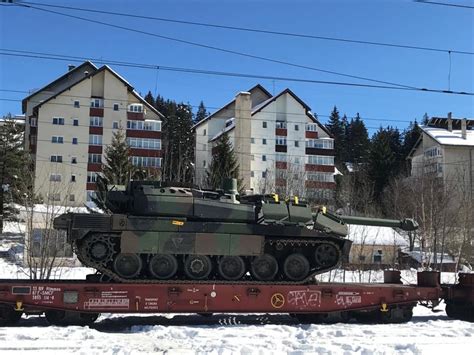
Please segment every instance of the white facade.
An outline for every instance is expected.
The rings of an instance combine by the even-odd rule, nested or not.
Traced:
[[[196,124],[196,179],[199,184],[205,185],[206,170],[212,159],[212,149],[222,134],[227,133],[234,147],[234,151],[240,160],[240,176],[243,180],[246,189],[258,193],[270,193],[275,191],[290,195],[300,195],[330,198],[335,187],[334,178],[334,143],[327,130],[312,114],[309,107],[298,98],[291,90],[287,89],[274,96],[270,95],[262,86],[258,85],[248,91],[239,93],[234,100],[212,115]],[[235,109],[236,105],[240,107],[240,101],[250,94],[248,109]],[[240,136],[237,132],[246,131],[235,129],[237,125],[248,126],[247,134]],[[249,148],[249,153],[236,148],[244,146]],[[242,160],[249,164],[249,169],[242,168]],[[248,118],[244,112],[251,112]]]
[[[427,174],[438,177],[444,181],[454,181],[464,184],[464,191],[474,197],[474,120],[456,119],[442,118],[432,118],[426,126],[420,126],[422,133],[419,140],[413,149],[409,156],[412,165],[411,172],[412,176],[419,177]]]
[[[66,75],[25,99],[23,103],[23,109],[27,115],[25,132],[27,148],[31,151],[35,164],[35,193],[45,200],[64,205],[81,206],[95,193],[97,174],[100,174],[106,145],[110,144],[114,131],[122,127],[131,147],[132,162],[143,166],[150,162],[154,163],[152,167],[159,169],[161,160],[161,114],[136,93],[132,86],[106,65],[98,70],[92,63],[86,62]]]

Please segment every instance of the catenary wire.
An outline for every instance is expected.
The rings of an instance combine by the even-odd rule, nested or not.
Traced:
[[[439,48],[383,42],[360,40],[329,36],[321,36],[308,34],[268,30],[261,29],[217,24],[182,20],[160,17],[140,15],[125,13],[68,6],[42,3],[34,3],[25,1],[21,1],[23,4],[72,10],[86,12],[110,15],[149,20],[187,25],[213,28],[245,32],[257,33],[271,35],[311,39],[368,45],[389,47],[405,49],[449,53],[448,52],[459,54],[474,55],[474,52]]]
[[[308,66],[285,61],[267,57],[260,56],[244,52],[237,51],[195,42],[172,37],[128,27],[106,22],[60,12],[36,7],[37,6],[28,5],[20,3],[15,3],[12,5],[29,8],[40,11],[57,15],[76,19],[105,26],[141,34],[163,39],[175,42],[216,51],[268,62],[314,71],[340,76],[361,80],[400,87],[413,89],[415,87],[403,84],[380,80],[354,75]]]
[[[208,75],[258,79],[295,82],[317,84],[354,87],[393,90],[418,91],[422,92],[459,95],[474,96],[474,92],[457,91],[436,89],[415,87],[401,87],[345,82],[329,81],[293,78],[242,73],[203,70],[191,68],[181,68],[156,65],[138,64],[123,62],[105,61],[101,59],[95,59],[83,57],[76,57],[60,55],[54,55],[54,57],[48,54],[41,55],[37,54],[23,54],[26,53],[36,53],[33,52],[5,49],[0,48],[0,51],[9,51],[15,53],[4,53],[0,52],[0,55],[9,56],[62,61],[74,61],[78,62],[88,60],[103,64],[108,63],[112,65],[156,70],[157,69],[166,71],[197,74]]]
[[[465,5],[461,4],[451,3],[438,2],[434,1],[418,0],[412,0],[415,2],[423,4],[434,5],[445,6],[450,7],[463,8],[470,9],[474,9],[474,6]]]

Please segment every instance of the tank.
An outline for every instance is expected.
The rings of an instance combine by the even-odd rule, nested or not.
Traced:
[[[329,213],[323,208],[313,213],[310,207],[296,197],[282,200],[278,195],[238,195],[235,180],[220,191],[211,191],[156,182],[132,181],[124,191],[108,191],[106,203],[112,214],[91,214],[71,213],[63,214],[54,220],[54,228],[67,231],[67,237],[80,261],[86,266],[96,269],[98,278],[123,282],[167,282],[171,280],[183,282],[266,282],[303,283],[314,280],[314,276],[337,267],[341,261],[348,258],[351,243],[347,238],[347,228],[344,217]],[[416,223],[411,220],[382,220],[358,219],[352,217],[351,223],[385,225],[407,229],[416,229]]]

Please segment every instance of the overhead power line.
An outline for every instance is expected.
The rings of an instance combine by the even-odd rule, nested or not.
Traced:
[[[418,0],[414,0],[414,2],[425,4],[434,5],[444,6],[460,8],[474,9],[474,6],[465,5],[461,4],[449,3],[440,2],[432,1]]]
[[[70,6],[41,3],[34,3],[23,1],[22,4],[64,9],[70,10],[109,15],[148,20],[194,26],[213,28],[235,31],[257,33],[271,35],[299,38],[313,39],[320,40],[367,45],[378,46],[416,50],[447,53],[449,52],[459,54],[474,55],[474,52],[440,48],[392,43],[373,41],[360,40],[329,36],[323,36],[308,34],[269,30],[257,28],[253,28],[225,25],[210,23],[190,21],[175,19],[160,17],[140,15],[87,8],[74,7]]]
[[[67,61],[82,62],[88,60],[98,63],[118,66],[139,68],[142,69],[160,70],[185,73],[189,73],[206,75],[223,76],[245,78],[270,80],[294,82],[330,85],[366,88],[413,91],[447,94],[474,96],[473,92],[456,91],[427,88],[411,87],[396,87],[392,86],[368,84],[344,82],[316,80],[276,76],[242,73],[204,70],[193,68],[188,68],[164,66],[159,65],[135,63],[101,59],[99,58],[92,58],[35,52],[6,49],[0,48],[0,55],[61,61]]]
[[[29,8],[43,12],[55,14],[60,16],[72,18],[109,27],[150,36],[184,44],[207,49],[258,60],[309,70],[329,74],[377,83],[406,88],[414,88],[413,86],[392,82],[375,79],[334,71],[322,69],[305,65],[298,64],[276,59],[256,55],[244,52],[237,51],[200,43],[162,35],[133,28],[83,17],[46,9],[22,3],[15,3],[12,5]]]

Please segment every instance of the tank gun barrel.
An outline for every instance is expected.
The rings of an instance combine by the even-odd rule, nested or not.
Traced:
[[[328,212],[324,209],[312,214],[313,219],[316,223],[324,227],[328,227],[337,233],[339,228],[341,230],[339,234],[343,234],[344,230],[341,229],[343,225],[347,224],[375,226],[397,228],[407,231],[415,231],[419,226],[415,220],[406,218],[401,220],[376,218],[352,216],[340,215]]]

